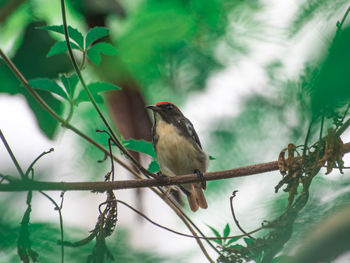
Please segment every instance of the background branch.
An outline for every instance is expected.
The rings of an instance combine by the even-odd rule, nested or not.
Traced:
[[[10,0],[12,1],[8,1],[8,3],[2,6],[1,5],[0,12],[0,24],[4,22],[24,1],[25,3],[25,0]]]

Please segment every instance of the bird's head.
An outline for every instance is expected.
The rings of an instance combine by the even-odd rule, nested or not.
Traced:
[[[182,113],[176,105],[170,102],[165,101],[163,102],[159,102],[154,105],[146,106],[146,108],[151,109],[153,112],[156,119],[159,118],[169,123],[173,123],[178,117],[182,117],[183,115]]]

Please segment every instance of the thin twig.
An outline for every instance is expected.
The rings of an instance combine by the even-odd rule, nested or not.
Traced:
[[[197,236],[197,234],[192,227],[189,227],[192,225],[202,237],[206,237],[200,229],[190,218],[181,208],[176,202],[170,199],[168,199],[166,194],[164,190],[160,188],[157,188],[159,189],[153,191],[166,203],[166,204],[170,206],[173,210],[190,230],[194,236]],[[211,243],[209,239],[205,239],[209,246],[220,255],[221,255],[220,251]],[[203,253],[207,253],[204,248],[204,247],[201,243],[200,239],[196,239],[196,240],[203,252]]]
[[[343,17],[342,18],[341,22],[337,21],[336,27],[337,25],[337,30],[336,34],[338,35],[341,32],[342,28],[343,25],[350,11],[350,6],[349,6],[346,11]]]
[[[111,170],[112,176],[112,180],[113,182],[115,177],[114,176],[115,173],[114,172],[115,169],[114,166],[114,160],[111,158],[110,157],[111,163]],[[111,140],[109,137],[108,142],[108,143],[110,154],[110,156],[114,155],[112,153]]]
[[[324,121],[324,115],[322,115],[321,120],[321,129],[320,130],[319,141],[321,141],[323,136]]]
[[[59,207],[56,202],[48,195],[42,191],[39,191],[39,192],[51,201],[54,205],[59,214],[60,229],[61,241],[62,245],[61,246],[61,263],[64,263],[64,252],[63,239],[64,235],[63,230],[63,220],[61,212],[62,207],[63,203],[63,194],[60,196],[62,197],[61,204]],[[26,178],[28,178],[30,172],[32,172],[32,176],[31,179],[34,180],[34,171],[33,167],[38,160],[45,155],[50,153],[55,149],[51,148],[49,151],[45,151],[38,156],[29,166],[25,174]],[[31,194],[31,191],[27,192]]]
[[[304,143],[303,152],[302,157],[304,158],[306,156],[306,152],[309,138],[311,133],[311,129],[313,124],[313,118],[310,122],[307,132]]]
[[[335,136],[338,137],[350,126],[350,117],[336,132]]]
[[[102,213],[101,208],[101,206],[105,205],[107,203],[111,202],[115,202],[120,203],[127,207],[142,217],[150,223],[160,228],[175,234],[186,237],[190,238],[194,238],[212,240],[219,240],[217,239],[223,240],[235,238],[240,238],[245,236],[249,236],[250,234],[255,233],[263,228],[264,227],[259,227],[259,228],[249,232],[242,235],[238,235],[225,237],[216,237],[218,236],[212,237],[198,237],[180,232],[172,229],[168,227],[162,225],[154,221],[147,216],[143,213],[122,200],[116,199],[117,200],[107,201],[104,202],[99,205],[99,212]]]
[[[165,201],[167,200],[172,203],[182,215],[184,218],[186,220],[194,227],[201,236],[205,238],[206,237],[202,231],[200,229],[192,220],[181,208],[176,202],[172,200],[167,198]],[[212,244],[209,239],[205,239],[205,240],[210,247],[220,255],[221,255],[221,253],[217,248],[217,247]],[[162,191],[164,197],[165,196],[166,196],[163,190],[161,188],[160,190]]]
[[[74,108],[74,104],[72,100],[71,99],[70,97],[69,102],[69,112],[65,121],[65,124],[63,124],[64,127],[64,125],[69,123],[71,120],[73,116]]]
[[[350,107],[350,103],[349,102],[345,111],[341,120],[341,122],[343,122],[349,111]]]
[[[45,151],[38,156],[29,166],[27,169],[27,170],[25,174],[25,178],[28,178],[29,172],[32,171],[33,167],[38,160],[43,156],[52,152],[53,151],[55,150],[52,147],[49,151]]]
[[[111,181],[114,181],[114,161],[111,157],[110,159],[111,163],[111,171],[107,174],[109,174],[108,179],[106,176],[105,181],[110,181],[109,178],[110,178],[110,174],[112,175],[112,179]],[[111,137],[108,138],[109,155],[109,156],[113,156],[112,151],[111,141],[112,141]],[[110,134],[106,131],[102,130],[98,130],[97,128],[96,132],[107,133],[110,137]],[[106,155],[104,160],[106,160],[107,156]]]
[[[60,242],[59,242],[61,246],[61,263],[64,263],[64,238],[63,219],[61,211],[62,207],[63,197],[63,195],[61,195],[62,200],[60,206],[55,202],[56,201],[44,192],[42,191],[38,191],[47,198],[54,204],[55,208],[55,210],[57,210],[59,214],[60,230]]]
[[[86,59],[86,50],[82,50],[83,56],[83,58],[81,64],[79,68],[80,72],[82,70]]]
[[[3,134],[0,128],[0,137],[3,143],[11,158],[14,164],[22,179],[23,180],[27,179],[17,160],[14,155]]]
[[[166,195],[162,189],[159,189],[151,188],[167,205],[171,208],[182,221],[192,234],[196,237],[196,241],[201,250],[209,262],[213,262],[207,251],[204,246],[193,227],[197,229],[200,229],[191,221],[186,219],[188,218],[184,212],[172,201],[168,199]],[[208,239],[206,241],[209,243]],[[204,236],[203,234],[200,235]]]
[[[248,233],[240,226],[239,222],[236,217],[234,212],[233,203],[233,199],[236,195],[236,194],[238,191],[237,190],[233,192],[230,198],[230,201],[231,213],[234,221],[237,226],[245,236],[247,236],[252,239],[257,240],[253,237]]]

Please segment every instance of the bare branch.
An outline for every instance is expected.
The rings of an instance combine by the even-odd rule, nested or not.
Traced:
[[[13,181],[8,184],[0,184],[0,192],[11,191],[21,191],[36,190],[47,191],[51,190],[68,191],[77,190],[90,191],[98,191],[115,190],[135,188],[150,187],[184,184],[199,182],[201,181],[196,174],[189,174],[187,175],[172,177],[166,177],[158,179],[149,179],[127,180],[111,182],[50,182],[26,180],[26,181],[19,180]],[[277,161],[272,162],[264,163],[226,170],[213,172],[204,173],[204,178],[208,181],[246,176],[279,170]],[[350,143],[345,143],[343,149],[345,154],[346,153],[350,152]]]

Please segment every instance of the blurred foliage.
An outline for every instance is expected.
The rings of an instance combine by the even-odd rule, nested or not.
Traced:
[[[259,162],[268,161],[278,157],[272,154],[277,152],[290,141],[300,142],[304,139],[305,125],[305,117],[298,118],[303,115],[301,109],[297,110],[298,99],[299,93],[295,84],[289,83],[285,90],[281,91],[275,96],[268,96],[256,95],[250,96],[245,99],[244,106],[239,115],[234,119],[230,117],[218,119],[212,126],[216,128],[211,133],[208,149],[215,154],[216,161],[211,163],[211,170],[222,170],[251,164],[257,161]],[[214,193],[220,190],[231,186],[223,181],[219,180],[209,182],[208,190]],[[273,146],[267,138],[276,138]],[[237,178],[234,182],[244,181],[246,178]],[[295,118],[296,122],[285,120],[290,117]]]
[[[300,80],[284,82],[278,79],[278,70],[282,65],[277,60],[266,67],[266,72],[269,77],[271,85],[276,88],[273,94],[255,95],[247,96],[244,100],[244,105],[239,115],[234,118],[230,117],[222,118],[214,122],[210,140],[209,151],[215,153],[215,157],[221,162],[211,162],[211,169],[216,170],[229,169],[234,162],[235,166],[240,166],[248,164],[253,160],[264,160],[256,155],[260,153],[256,149],[266,147],[264,143],[265,139],[275,136],[281,140],[279,145],[270,146],[269,152],[273,152],[271,147],[282,147],[290,141],[301,144],[305,138],[308,123],[313,119],[318,121],[312,132],[311,140],[315,140],[319,134],[319,116],[327,117],[324,123],[324,130],[335,125],[335,120],[343,117],[350,99],[349,83],[350,69],[349,64],[350,58],[349,37],[350,27],[343,29],[330,45],[329,50],[319,64],[307,67]],[[209,182],[215,189],[227,186],[224,181]],[[234,161],[230,156],[235,156]],[[273,128],[278,126],[278,130]]]
[[[334,17],[334,13],[338,13],[339,9],[344,10],[349,3],[347,0],[331,0],[333,1],[325,0],[303,0],[301,5],[299,7],[296,17],[293,22],[291,27],[291,31],[292,35],[298,33],[302,28],[304,26],[318,16],[324,21],[331,22],[329,23],[334,23],[334,21],[329,21],[330,18]]]
[[[302,144],[306,134],[308,124],[312,119],[316,120],[320,115],[326,117],[323,128],[330,127],[338,127],[341,123],[339,119],[344,120],[347,106],[350,100],[349,71],[349,46],[350,40],[348,36],[349,28],[344,28],[340,31],[334,26],[333,34],[335,39],[330,43],[328,51],[321,55],[322,59],[307,68],[300,80],[284,82],[278,78],[278,69],[283,65],[279,61],[273,62],[265,68],[271,84],[275,88],[273,94],[268,92],[263,95],[255,95],[247,96],[239,115],[234,118],[230,117],[223,118],[214,122],[215,129],[211,134],[209,150],[215,154],[219,162],[215,162],[213,170],[227,169],[233,166],[239,166],[251,164],[253,160],[263,161],[266,156],[268,161],[272,152],[277,152],[278,142],[287,144],[291,141]],[[259,239],[247,250],[239,244],[227,247],[223,246],[223,252],[228,254],[224,257],[219,258],[219,262],[244,262],[243,258],[253,259],[257,262],[271,262],[262,258],[262,254],[255,254],[260,252],[265,242],[276,242],[269,245],[278,251],[282,249],[284,243],[291,238],[291,242],[282,250],[288,254],[295,245],[300,243],[306,230],[328,216],[332,213],[332,205],[323,202],[320,206],[320,199],[332,191],[329,186],[320,185],[320,181],[330,183],[321,177],[314,183],[311,191],[317,191],[318,198],[310,200],[313,207],[310,211],[310,203],[300,212],[300,216],[296,217],[298,213],[292,214],[283,227],[287,232],[274,232],[275,236],[281,234],[280,240],[273,241],[273,236],[265,236],[264,241]],[[269,219],[285,210],[287,204],[286,199],[276,199],[270,206]],[[348,191],[339,190],[339,196],[334,202],[341,208],[349,202]],[[216,193],[230,186],[225,182],[215,181],[217,182],[209,182],[209,189]],[[310,141],[314,142],[318,140],[320,129],[320,123],[319,118],[317,124],[313,129]],[[288,256],[282,256],[272,262],[292,262]],[[343,189],[347,184],[347,180],[333,186],[332,189]],[[235,188],[245,178],[235,180]],[[273,146],[268,138],[275,138]],[[294,231],[292,231],[294,219],[296,220]],[[263,258],[270,253],[266,250]]]
[[[123,20],[117,20],[121,29],[120,34],[113,36],[113,42],[119,50],[119,58],[111,60],[114,65],[111,74],[117,74],[129,72],[140,82],[145,90],[145,94],[148,100],[160,100],[157,96],[168,97],[176,95],[175,102],[181,104],[189,90],[204,89],[206,81],[211,74],[222,67],[216,55],[217,49],[220,43],[226,42],[225,38],[229,23],[228,17],[233,14],[238,17],[240,13],[251,13],[257,10],[259,6],[258,1],[220,1],[216,0],[196,1],[141,1],[129,11]],[[58,73],[67,72],[71,70],[66,56],[61,56],[46,58],[48,51],[46,46],[52,46],[52,40],[46,44],[44,39],[49,37],[46,33],[35,30],[31,27],[31,31],[26,33],[21,47],[18,51],[24,58],[15,61],[26,78],[44,77],[49,78],[57,78]],[[31,20],[44,19],[49,19],[47,14],[41,10],[48,7],[37,0],[29,3],[30,14],[35,15]],[[46,121],[45,116],[41,116],[39,120],[40,126],[51,139],[56,128],[53,123],[41,124]],[[82,11],[86,3],[80,2],[72,4],[77,10]],[[90,52],[86,55],[98,65],[100,59]],[[6,92],[18,90],[6,84]],[[15,77],[3,68],[3,76],[11,75],[10,79]],[[56,47],[55,52],[64,51],[64,46]],[[32,67],[33,56],[38,66]],[[65,59],[64,63],[59,62],[58,59]],[[54,16],[59,17],[61,13],[57,12]],[[23,21],[21,27],[25,26],[26,21]],[[258,24],[249,25],[250,29]],[[50,71],[54,65],[55,72]],[[31,41],[28,37],[33,37],[34,41]],[[51,100],[47,100],[48,104],[51,105]],[[106,3],[107,7],[112,3]],[[50,9],[49,13],[55,11]],[[36,28],[40,24],[35,24]],[[38,74],[33,74],[34,70]],[[62,109],[57,112],[62,113]],[[62,69],[59,65],[63,65]],[[1,91],[5,88],[1,87]]]
[[[60,258],[60,245],[56,242],[59,240],[60,234],[58,225],[54,225],[51,223],[36,223],[32,222],[29,227],[32,244],[32,248],[39,254],[38,258],[39,262],[57,262],[58,258]],[[126,231],[120,228],[118,228],[116,232],[108,241],[108,246],[113,256],[118,259],[118,262],[164,262],[164,258],[154,253],[155,252],[149,253],[131,249],[128,239],[128,235]],[[14,224],[13,218],[9,224],[8,221],[0,220],[0,236],[1,240],[0,244],[2,253],[1,263],[6,263],[19,262],[18,256],[15,252],[19,229],[18,224]],[[92,242],[87,245],[77,248],[65,247],[65,262],[82,263],[86,263],[88,256],[92,251],[95,242]],[[65,230],[65,239],[75,239],[84,234],[81,229],[66,227]],[[108,263],[112,261],[104,261]]]
[[[67,55],[61,55],[47,59],[46,55],[50,47],[55,42],[46,32],[34,29],[43,25],[43,22],[33,22],[28,24],[23,37],[23,41],[21,45],[17,50],[13,58],[12,57],[14,63],[26,78],[44,77],[53,78],[58,77],[59,73],[67,71],[71,68]],[[38,122],[40,129],[44,132],[47,137],[52,139],[58,126],[57,121],[46,112],[32,97],[19,82],[2,60],[0,62],[0,75],[1,83],[0,92],[4,92],[13,95],[20,94],[24,95]],[[38,91],[39,95],[60,115],[63,111],[63,104],[48,92],[42,91]]]
[[[333,117],[337,110],[347,104],[350,98],[349,85],[350,66],[349,68],[350,54],[349,44],[350,42],[350,27],[347,27],[337,34],[332,43],[327,54],[321,64],[309,74],[308,80],[304,81],[302,85],[303,90],[311,94],[306,96],[310,97],[312,116],[316,118],[323,115],[329,117]]]
[[[315,178],[311,191],[309,201],[296,221],[294,225],[295,230],[290,240],[286,245],[286,251],[289,251],[298,245],[305,234],[311,229],[316,229],[318,224],[322,222],[324,219],[329,217],[337,211],[340,211],[348,206],[350,202],[350,191],[348,191],[350,181],[348,172],[343,177],[338,180],[336,180],[322,176]],[[336,176],[331,174],[326,176],[330,177]],[[320,211],[322,211],[322,216],[320,216]]]
[[[174,102],[180,104],[189,91],[202,90],[209,76],[223,67],[216,56],[217,48],[221,42],[225,42],[229,22],[228,17],[235,9],[250,8],[253,4],[258,5],[256,0],[248,3],[241,1],[219,1],[215,0],[197,1],[143,1],[136,9],[129,13],[123,21],[117,22],[121,32],[113,38],[120,54],[121,62],[126,68],[142,85],[145,90],[145,94],[149,101],[161,100],[165,98],[173,98]]]

